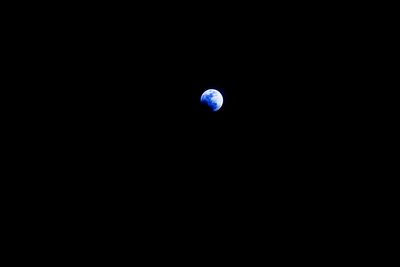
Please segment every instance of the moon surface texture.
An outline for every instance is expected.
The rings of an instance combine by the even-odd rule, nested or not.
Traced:
[[[213,89],[207,89],[202,95],[200,101],[203,104],[207,105],[211,110],[215,112],[219,110],[222,107],[223,103],[223,97],[221,93],[217,90]]]

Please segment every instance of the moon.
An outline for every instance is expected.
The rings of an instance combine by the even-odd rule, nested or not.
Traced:
[[[201,95],[200,102],[203,104],[207,105],[211,110],[215,112],[219,110],[222,107],[223,103],[223,97],[221,93],[217,90],[213,89],[208,89]]]

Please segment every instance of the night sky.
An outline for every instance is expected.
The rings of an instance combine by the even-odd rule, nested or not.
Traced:
[[[331,175],[335,161],[341,158],[348,128],[352,127],[354,115],[351,111],[351,104],[357,94],[354,90],[356,72],[352,67],[354,62],[342,45],[330,22],[318,23],[295,12],[258,15],[246,22],[214,16],[208,21],[200,11],[186,28],[179,20],[143,27],[130,16],[119,16],[109,25],[103,18],[95,28],[88,23],[80,25],[73,38],[63,42],[63,70],[53,69],[52,82],[59,85],[59,101],[53,105],[64,107],[61,116],[67,123],[60,126],[63,133],[71,137],[65,140],[80,159],[98,173],[128,176],[155,175],[155,183],[184,192],[191,191],[177,185],[184,179],[196,190],[219,188],[229,185],[237,189],[244,188],[259,190],[265,184],[274,184],[280,189],[300,186],[308,191],[320,175]],[[224,104],[220,111],[213,113],[203,111],[199,98],[203,91],[211,88],[220,90],[224,97]],[[123,178],[122,183],[148,182],[146,178]],[[315,20],[321,21],[323,16],[316,15]]]
[[[46,104],[37,107],[45,115],[36,117],[30,131],[45,126],[46,132],[36,130],[49,145],[49,172],[66,176],[60,179],[57,194],[64,190],[66,207],[74,203],[83,216],[92,217],[103,213],[128,227],[139,219],[156,233],[164,232],[158,222],[170,229],[198,229],[197,236],[213,232],[223,233],[225,240],[235,239],[230,233],[236,227],[250,229],[256,224],[265,229],[262,217],[267,217],[268,225],[277,241],[282,233],[302,234],[294,228],[318,227],[307,222],[328,218],[332,209],[342,206],[358,183],[357,179],[347,179],[347,168],[355,165],[355,154],[360,152],[360,136],[356,129],[361,120],[360,110],[354,104],[362,101],[358,82],[364,74],[356,65],[360,59],[355,52],[359,48],[351,45],[352,30],[329,18],[329,11],[305,13],[296,8],[260,9],[258,14],[231,12],[224,8],[211,14],[196,8],[174,17],[160,12],[144,19],[117,8],[118,12],[106,16],[95,12],[75,25],[56,26],[50,42],[42,47],[50,56],[39,73],[45,78],[39,85],[47,90],[40,97]],[[224,104],[218,112],[209,112],[200,105],[200,94],[210,88],[219,90],[223,94]]]
[[[341,63],[314,47],[304,46],[299,53],[290,48],[290,40],[284,40],[288,45],[283,47],[270,40],[255,48],[251,44],[239,51],[237,46],[230,47],[228,41],[219,40],[216,45],[193,44],[194,55],[188,57],[185,50],[171,49],[167,54],[155,52],[145,57],[140,50],[133,56],[123,58],[125,52],[113,59],[109,59],[89,73],[92,77],[85,75],[83,80],[96,82],[83,89],[83,102],[75,115],[83,130],[79,150],[86,150],[93,158],[94,166],[101,166],[100,171],[107,167],[107,173],[124,177],[146,175],[155,177],[150,180],[143,178],[122,181],[128,183],[155,181],[155,186],[165,187],[182,192],[215,190],[217,198],[244,188],[251,191],[264,190],[266,185],[276,186],[276,192],[285,191],[288,197],[295,198],[307,191],[320,194],[314,188],[321,175],[330,176],[336,171],[334,162],[341,158],[345,125],[350,123],[352,119],[346,116],[348,88]],[[204,90],[211,88],[218,89],[224,94],[224,104],[220,111],[214,113],[205,111],[200,104],[200,97]],[[322,182],[327,184],[331,181],[327,178]],[[184,184],[193,189],[186,191]],[[225,187],[234,187],[226,192]]]

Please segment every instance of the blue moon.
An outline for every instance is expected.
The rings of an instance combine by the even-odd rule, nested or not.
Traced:
[[[201,95],[200,102],[203,104],[207,105],[211,110],[215,112],[219,110],[222,107],[223,103],[223,97],[221,93],[217,90],[213,89],[208,89]]]

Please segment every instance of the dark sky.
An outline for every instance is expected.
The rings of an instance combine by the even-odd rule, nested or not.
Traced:
[[[272,218],[285,218],[286,223],[310,210],[309,217],[338,204],[338,193],[343,200],[359,181],[346,178],[348,167],[354,165],[361,147],[359,132],[355,131],[361,120],[361,112],[354,103],[360,103],[365,89],[357,85],[365,76],[359,66],[366,58],[361,56],[361,49],[354,40],[354,31],[342,16],[339,21],[332,8],[322,8],[317,13],[306,7],[272,7],[248,11],[241,7],[233,11],[226,6],[221,9],[194,8],[175,15],[154,10],[147,16],[132,15],[132,9],[116,8],[116,12],[85,12],[72,23],[52,24],[50,41],[43,43],[36,31],[30,42],[37,44],[49,57],[44,61],[40,52],[32,68],[39,72],[32,78],[40,81],[40,88],[46,88],[41,98],[47,105],[38,105],[47,120],[43,120],[47,130],[40,136],[49,143],[50,155],[55,172],[66,172],[68,177],[61,187],[95,201],[99,210],[111,201],[123,213],[134,206],[149,211],[157,210],[194,218],[224,218],[226,224],[238,214],[252,219],[262,210],[270,210]],[[203,91],[210,88],[219,89],[224,94],[224,106],[216,113],[205,112],[200,106],[200,97]],[[29,130],[40,128],[38,116]]]
[[[219,39],[216,44],[195,43],[190,47],[193,51],[172,47],[166,51],[159,51],[157,46],[152,50],[134,50],[134,55],[127,54],[128,47],[83,74],[82,80],[87,82],[76,89],[77,97],[82,91],[81,109],[75,114],[88,136],[84,140],[88,140],[96,160],[114,162],[121,171],[133,172],[133,168],[140,170],[147,164],[151,165],[150,172],[165,168],[165,176],[183,174],[188,177],[195,177],[199,174],[222,187],[232,175],[237,179],[244,178],[242,186],[260,185],[266,181],[260,177],[273,177],[267,183],[277,183],[283,186],[284,182],[275,177],[285,176],[297,186],[299,173],[306,172],[310,183],[321,172],[328,175],[332,162],[341,157],[345,127],[352,119],[345,114],[348,110],[349,89],[343,63],[332,55],[331,46],[314,47],[315,38],[309,39],[307,45],[292,44],[292,37],[277,41],[276,36],[270,39],[245,45],[240,44],[232,45],[229,39]],[[221,110],[215,113],[208,113],[201,109],[199,100],[202,92],[210,88],[218,89],[224,94],[225,102]]]
[[[129,170],[129,166],[120,162],[145,162],[157,166],[171,165],[167,161],[175,159],[176,166],[190,166],[194,174],[199,170],[226,175],[231,172],[252,176],[248,171],[253,171],[260,176],[286,173],[294,175],[298,168],[316,173],[319,168],[329,165],[340,148],[348,126],[352,125],[351,103],[357,94],[353,89],[358,72],[353,66],[355,59],[348,44],[349,31],[343,31],[343,26],[326,19],[331,15],[327,12],[308,14],[286,8],[260,13],[241,19],[233,13],[225,12],[225,16],[208,15],[199,11],[161,22],[139,20],[128,14],[110,15],[110,19],[101,18],[76,25],[78,30],[60,37],[61,50],[53,47],[64,59],[63,71],[54,70],[53,81],[62,88],[60,98],[68,108],[62,114],[72,124],[68,129],[78,141],[78,148],[93,154],[95,160],[115,162],[123,170]],[[213,114],[202,111],[199,101],[201,93],[208,88],[219,89],[224,95],[224,105],[219,112]],[[205,163],[218,161],[222,168],[213,167],[201,168]],[[182,172],[178,167],[167,173]]]
[[[60,221],[77,226],[77,242],[90,231],[97,241],[105,230],[128,241],[137,240],[128,233],[144,233],[146,242],[154,242],[148,235],[165,236],[166,248],[179,232],[190,241],[202,240],[207,249],[216,237],[235,245],[254,243],[237,241],[247,236],[256,237],[264,230],[271,246],[293,240],[303,245],[303,240],[310,240],[310,231],[318,238],[321,232],[335,235],[341,232],[339,225],[347,225],[348,219],[360,206],[347,204],[366,180],[358,174],[363,152],[368,150],[368,141],[357,127],[367,119],[359,103],[371,104],[362,100],[369,86],[360,86],[360,81],[367,81],[366,73],[360,66],[369,59],[355,39],[360,27],[351,27],[342,13],[339,19],[333,7],[296,7],[284,4],[280,7],[264,6],[259,8],[226,6],[202,8],[198,6],[165,9],[159,6],[143,9],[104,6],[99,13],[93,5],[81,14],[70,12],[58,23],[48,19],[42,27],[35,27],[25,43],[32,44],[33,55],[23,67],[33,73],[30,78],[22,77],[28,85],[27,101],[39,112],[22,112],[29,124],[19,135],[34,147],[24,156],[33,162],[32,167],[20,167],[40,176],[37,180],[26,176],[32,184],[47,193],[41,194],[29,188],[36,195],[41,195],[47,205],[54,205],[49,213],[54,221],[53,211],[60,213]],[[220,111],[212,113],[203,110],[199,100],[202,92],[210,87],[223,92],[224,104]]]

